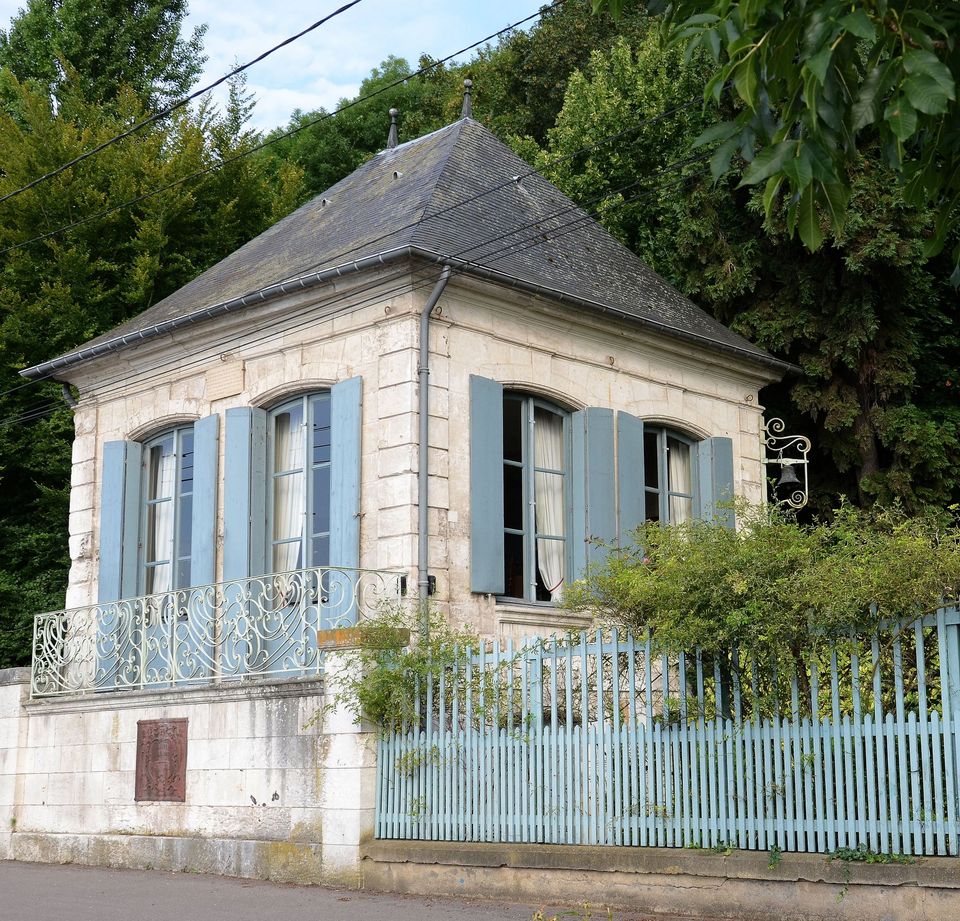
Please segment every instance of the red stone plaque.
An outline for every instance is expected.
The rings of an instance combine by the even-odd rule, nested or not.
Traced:
[[[156,801],[185,802],[185,794],[187,751],[187,718],[175,719],[138,721],[135,796],[135,801]]]

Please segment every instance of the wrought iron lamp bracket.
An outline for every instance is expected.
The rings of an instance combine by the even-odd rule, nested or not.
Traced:
[[[774,418],[765,423],[763,433],[763,441],[765,452],[764,465],[778,465],[781,470],[779,481],[773,489],[777,505],[785,505],[798,510],[806,506],[809,492],[808,476],[809,456],[811,441],[806,436],[784,434],[785,424],[781,418]],[[779,486],[789,486],[788,492],[782,499],[775,496]]]

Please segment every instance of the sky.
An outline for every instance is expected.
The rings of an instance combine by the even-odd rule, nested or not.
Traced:
[[[459,0],[366,0],[248,70],[248,87],[257,97],[252,126],[266,130],[286,123],[294,110],[333,109],[341,98],[355,96],[364,77],[391,53],[415,63],[422,52],[439,59],[536,11],[547,0],[487,0],[481,3]],[[208,61],[200,85],[205,85],[229,71],[237,63],[244,63],[342,5],[343,0],[324,0],[318,3],[290,0],[264,4],[261,0],[191,0],[187,31],[204,22],[208,27],[204,41]],[[0,27],[5,29],[25,0],[0,0]]]

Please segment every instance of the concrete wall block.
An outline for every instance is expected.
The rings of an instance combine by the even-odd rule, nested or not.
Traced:
[[[324,809],[322,816],[322,830],[324,849],[330,846],[358,846],[363,839],[371,832],[373,823],[367,810],[357,809]]]
[[[416,380],[418,359],[417,351],[412,348],[406,350],[396,351],[380,356],[378,363],[378,384],[382,388],[397,384],[407,384]],[[431,366],[431,376],[434,371]]]
[[[69,510],[71,515],[80,511],[94,508],[95,493],[96,491],[93,483],[85,483],[72,488],[70,494]]]
[[[103,804],[110,806],[133,804],[135,793],[135,770],[121,770],[105,773],[103,781]]]
[[[416,416],[410,412],[402,414],[394,415],[382,420],[371,426],[364,426],[364,444],[375,444],[377,451],[402,445],[412,445],[416,443]]]
[[[84,434],[78,434],[73,441],[71,457],[73,465],[93,460],[96,454],[97,440],[97,435],[92,432]]]
[[[388,477],[398,475],[407,475],[415,473],[417,469],[417,448],[415,444],[405,444],[390,448],[384,448],[376,452],[376,471],[378,477]]]
[[[377,406],[376,416],[381,420],[394,416],[413,413],[417,410],[417,392],[418,388],[416,382],[411,380],[388,385],[381,385],[376,394]]]
[[[95,483],[95,479],[96,465],[93,459],[83,461],[73,464],[71,470],[71,488],[83,485]]]
[[[247,747],[245,741],[241,742],[234,739],[197,739],[188,741],[187,762],[187,770],[204,771],[224,769],[234,766],[239,767],[244,767],[249,765],[235,765],[231,763],[234,749],[242,749]]]
[[[380,478],[376,489],[377,507],[381,509],[399,507],[409,508],[415,502],[416,492],[416,480],[415,476],[408,474]]]

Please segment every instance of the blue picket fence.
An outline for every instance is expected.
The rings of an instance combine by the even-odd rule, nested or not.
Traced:
[[[698,654],[669,657],[656,654],[650,640],[599,632],[503,648],[487,645],[464,653],[418,688],[419,723],[380,735],[378,754],[376,833],[379,838],[679,847],[715,847],[818,852],[862,847],[878,853],[929,855],[960,854],[960,653],[958,613],[950,607],[911,624],[892,624],[868,638],[851,635],[835,641],[787,675],[765,674],[762,667],[730,657],[713,663]]]

